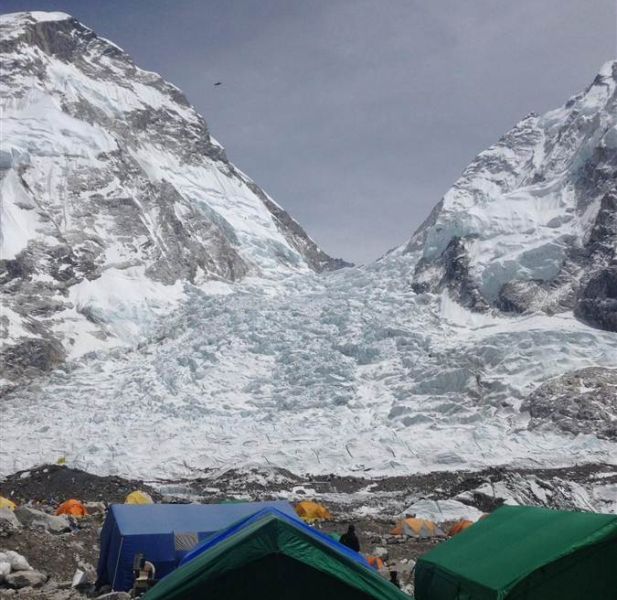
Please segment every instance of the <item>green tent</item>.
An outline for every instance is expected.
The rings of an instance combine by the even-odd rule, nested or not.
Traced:
[[[558,511],[533,507],[505,506],[425,555],[417,562],[415,580],[415,600],[608,600],[617,598],[617,515]]]
[[[371,568],[361,556],[299,520],[274,509],[267,509],[208,539],[188,555],[179,568],[153,587],[143,600],[260,600],[272,600],[292,598],[296,600],[411,600],[407,596]]]

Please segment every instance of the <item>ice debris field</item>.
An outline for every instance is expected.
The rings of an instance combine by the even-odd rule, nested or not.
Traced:
[[[230,286],[219,284],[211,292],[190,288],[187,299],[149,341],[134,349],[86,355],[79,364],[62,368],[20,392],[3,405],[2,473],[64,457],[73,465],[95,472],[131,476],[173,477],[198,474],[201,470],[253,463],[284,467],[296,472],[361,473],[372,476],[506,464],[555,466],[575,462],[616,462],[615,444],[587,435],[569,436],[550,431],[527,431],[528,415],[519,411],[521,400],[543,380],[584,366],[617,364],[617,336],[587,327],[566,313],[557,316],[533,315],[513,317],[471,313],[443,293],[438,296],[413,294],[408,283],[410,256],[395,253],[376,264],[320,276],[298,275],[276,282],[250,281]]]

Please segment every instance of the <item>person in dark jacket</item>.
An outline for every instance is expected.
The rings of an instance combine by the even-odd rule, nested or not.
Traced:
[[[357,552],[360,552],[360,544],[358,538],[355,533],[355,527],[352,523],[348,528],[347,532],[340,537],[340,543]]]
[[[400,589],[401,585],[398,576],[398,572],[393,570],[389,571],[390,581],[393,584]]]

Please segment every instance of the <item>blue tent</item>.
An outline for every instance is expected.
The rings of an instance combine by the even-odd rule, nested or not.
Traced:
[[[251,516],[210,537],[188,554],[177,569],[146,593],[144,600],[271,600],[282,598],[306,600],[410,600],[407,596],[373,569],[361,555],[296,519],[273,508],[266,508]]]
[[[190,504],[112,505],[107,515],[101,534],[100,555],[98,567],[98,585],[108,584],[115,590],[130,590],[133,584],[133,562],[135,555],[141,553],[156,566],[156,578],[161,578],[175,569],[184,556],[200,542],[240,520],[251,516],[266,507],[273,507],[297,521],[293,507],[286,501],[268,502],[209,504]]]
[[[299,520],[294,510],[292,517],[288,511],[283,511],[277,506],[270,505],[262,507],[259,511],[240,519],[226,528],[205,538],[202,542],[184,556],[180,562],[180,566],[185,564],[235,535],[239,531],[245,529],[271,515],[282,521],[292,525],[296,529],[347,558],[368,568],[372,568],[364,556],[335,540],[331,535],[323,533]]]

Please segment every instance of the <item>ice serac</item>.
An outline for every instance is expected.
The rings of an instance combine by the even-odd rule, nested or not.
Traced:
[[[170,311],[183,298],[185,284],[199,284],[212,279],[235,281],[248,276],[274,278],[308,270],[323,271],[347,265],[326,255],[290,216],[226,158],[224,150],[210,134],[203,118],[193,109],[180,91],[156,74],[139,69],[125,52],[66,14],[33,12],[0,16],[2,135],[0,151],[1,237],[0,277],[4,310],[0,322],[6,344],[2,362],[5,375],[13,379],[34,370],[47,369],[83,352],[138,341],[157,317]]]
[[[426,223],[418,230],[406,247],[407,252],[420,251],[421,257],[415,269],[414,288],[419,292],[446,288],[472,310],[485,310],[490,306],[513,312],[542,311],[551,314],[574,309],[580,318],[595,326],[616,331],[617,283],[615,272],[617,245],[617,62],[608,62],[587,90],[571,99],[562,107],[541,116],[529,115],[490,148],[479,154],[449,191]]]

